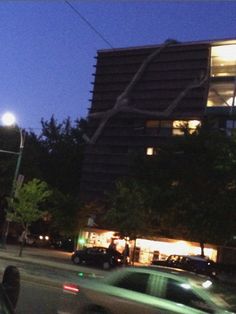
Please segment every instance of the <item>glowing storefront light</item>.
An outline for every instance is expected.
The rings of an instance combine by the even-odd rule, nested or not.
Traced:
[[[138,250],[138,262],[146,264],[150,264],[154,257],[154,256],[158,256],[159,259],[166,259],[170,255],[201,255],[201,249],[198,243],[171,239],[161,238],[154,240],[144,239],[138,238],[135,245]],[[116,248],[119,252],[123,251],[128,240],[130,245],[131,251],[134,246],[134,242],[128,238],[124,239],[119,237],[116,232],[112,231],[105,230],[101,230],[87,229],[80,233],[80,237],[78,243],[78,245],[89,247],[95,246],[99,246],[108,247],[113,239],[116,246]],[[217,251],[214,247],[210,247],[206,245],[204,251],[205,255],[216,262]]]
[[[152,252],[159,251],[162,256],[177,255],[199,255],[201,254],[201,250],[200,246],[196,243],[197,244],[191,244],[190,242],[184,241],[177,241],[175,240],[171,241],[171,240],[167,241],[163,240],[164,241],[158,241],[143,239],[137,239],[136,244],[137,247],[140,247],[141,251],[148,252]],[[204,251],[206,256],[210,258],[215,261],[216,259],[217,254],[217,250],[213,248],[205,247]],[[142,256],[140,262],[146,262],[148,258],[143,257],[142,259]]]

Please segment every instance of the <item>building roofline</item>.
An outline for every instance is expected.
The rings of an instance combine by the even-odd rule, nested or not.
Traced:
[[[204,40],[194,41],[184,42],[180,42],[172,45],[182,46],[195,45],[205,44],[218,45],[222,45],[227,43],[230,44],[236,44],[236,38],[226,38],[224,39],[218,39]],[[163,43],[159,44],[147,45],[134,46],[124,47],[119,48],[99,49],[97,53],[115,52],[131,50],[145,49],[156,48],[160,47]]]

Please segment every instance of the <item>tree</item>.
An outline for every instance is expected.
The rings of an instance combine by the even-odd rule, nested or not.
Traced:
[[[84,141],[82,138],[83,130],[86,124],[86,120],[75,121],[74,127],[69,117],[61,122],[63,123],[58,123],[52,115],[50,121],[46,121],[42,120],[42,133],[39,139],[44,151],[44,158],[39,161],[41,170],[43,174],[43,179],[51,186],[57,189],[64,194],[72,195],[76,197],[78,194],[81,172],[84,147]]]
[[[46,183],[36,179],[34,179],[23,185],[23,187],[16,192],[16,197],[13,199],[9,199],[9,206],[13,210],[7,213],[7,218],[11,221],[17,222],[22,226],[23,230],[23,235],[19,252],[19,256],[22,256],[22,252],[29,229],[31,224],[39,219],[43,216],[44,212],[40,210],[40,206],[46,201],[50,194]]]
[[[50,214],[52,215],[51,219],[51,223],[50,230],[55,234],[60,234],[60,235],[73,237],[78,230],[78,223],[79,225],[78,216],[79,202],[77,198],[73,197],[69,194],[64,194],[58,190],[54,189],[48,201],[48,205]]]
[[[19,150],[19,143],[20,141],[19,136],[19,132],[18,130],[14,128],[4,127],[0,127],[0,183],[0,198],[1,198],[6,195],[10,195],[12,187],[15,168],[16,168],[17,155],[16,154],[12,154],[9,152],[18,152]]]
[[[137,182],[133,180],[127,180],[123,181],[119,181],[117,182],[115,191],[109,195],[109,208],[106,214],[105,219],[109,227],[119,231],[121,235],[125,237],[129,237],[135,241],[138,236],[146,235],[150,230],[150,223],[152,219],[146,202],[147,198],[146,190]],[[134,244],[133,256],[134,260],[135,245]]]
[[[69,117],[61,122],[59,122],[52,116],[49,121],[41,120],[42,130],[36,134],[32,131],[28,132],[24,132],[25,136],[25,143],[21,165],[20,173],[24,175],[24,181],[27,182],[35,178],[47,182],[53,192],[50,198],[49,209],[53,216],[52,223],[52,230],[56,233],[61,232],[66,235],[70,232],[74,232],[75,216],[79,207],[78,196],[84,147],[84,141],[82,138],[86,124],[86,120],[82,119],[72,122]],[[16,165],[17,156],[3,153],[0,152],[0,219],[3,221],[5,217],[5,201],[11,192],[13,178]],[[18,151],[19,147],[19,131],[12,128],[0,128],[0,149],[14,151]],[[66,219],[67,223],[63,223]]]
[[[163,235],[175,237],[179,236],[187,240],[196,241],[200,243],[202,250],[202,254],[204,254],[204,243],[209,242],[222,244],[231,238],[236,227],[235,205],[236,197],[236,140],[235,136],[229,137],[219,131],[213,130],[206,124],[194,134],[187,133],[182,137],[176,137],[164,145],[160,145],[157,156],[136,163],[137,170],[135,175],[136,179],[143,183],[151,194],[152,212],[161,222]],[[158,193],[153,193],[153,188],[157,189]],[[142,163],[142,170],[137,165]]]

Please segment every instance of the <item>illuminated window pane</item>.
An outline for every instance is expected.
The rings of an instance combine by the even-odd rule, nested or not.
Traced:
[[[213,77],[226,76],[236,76],[236,45],[224,45],[220,46],[215,46],[211,48],[211,76]]]
[[[154,147],[148,147],[146,150],[146,155],[150,155],[149,156],[153,155],[157,155],[158,151],[158,148]]]
[[[236,104],[234,103],[233,105],[233,100],[235,84],[232,82],[224,82],[216,83],[212,82],[209,89],[207,105],[209,107],[220,106],[218,107],[231,106]]]
[[[189,129],[196,129],[199,125],[200,127],[201,122],[198,120],[190,120],[189,119],[188,124]]]
[[[173,127],[172,134],[175,135],[184,135],[184,130],[182,129],[187,128],[187,121],[180,120],[176,120],[174,121],[173,122]]]
[[[172,134],[175,135],[184,135],[184,129],[188,129],[188,131],[191,135],[201,123],[199,120],[191,120],[187,121],[181,120],[176,120],[174,121],[173,122],[173,129]]]
[[[154,148],[152,147],[148,147],[146,150],[146,155],[153,155],[154,153]]]

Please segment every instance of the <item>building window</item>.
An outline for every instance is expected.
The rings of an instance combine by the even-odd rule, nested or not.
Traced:
[[[146,127],[149,128],[157,128],[161,126],[161,121],[157,120],[150,120],[146,121]]]
[[[226,134],[230,136],[235,132],[236,126],[236,120],[227,120],[226,123]]]
[[[218,106],[222,107],[223,106],[230,106],[230,107],[235,105],[235,83],[233,82],[211,82],[209,90],[208,97],[207,106],[209,107]]]
[[[155,155],[157,155],[158,149],[154,147],[147,147],[146,151],[146,155],[150,156]]]
[[[235,105],[236,85],[235,76],[236,78],[236,45],[223,45],[219,46],[215,46],[211,48],[211,79],[209,91],[208,96],[207,107],[230,107]]]
[[[214,77],[223,77],[236,76],[236,45],[223,45],[219,46],[215,46],[211,48],[211,76]]]
[[[172,121],[166,120],[149,120],[147,121],[146,122],[146,128],[171,128],[172,126]]]
[[[160,137],[170,136],[171,134],[172,125],[172,121],[165,120],[159,121],[161,120],[149,120],[147,121],[146,122],[146,134],[152,136],[162,136]]]
[[[172,134],[175,135],[184,135],[186,129],[187,130],[189,134],[193,134],[196,130],[199,125],[200,127],[201,122],[198,120],[190,120],[186,121],[182,120],[175,120],[174,122],[173,120],[173,125]]]

